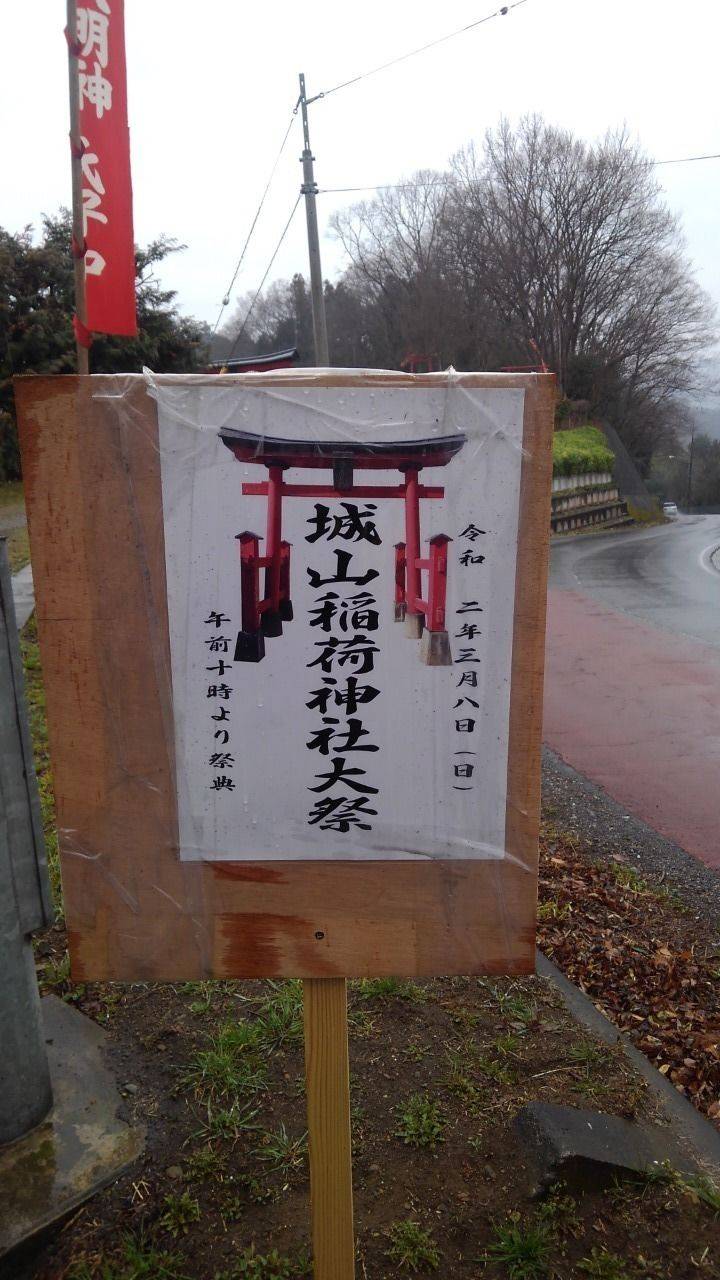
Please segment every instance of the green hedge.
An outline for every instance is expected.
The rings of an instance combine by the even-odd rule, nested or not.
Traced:
[[[614,455],[608,446],[602,431],[597,427],[589,425],[569,430],[556,431],[553,440],[553,476],[579,475],[594,472],[613,471]]]

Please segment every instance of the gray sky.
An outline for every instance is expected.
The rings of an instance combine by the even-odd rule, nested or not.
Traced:
[[[304,70],[311,95],[498,8],[497,0],[458,0],[441,6],[428,0],[364,0],[356,6],[331,0],[279,0],[261,5],[229,0],[125,0],[136,241],[143,243],[165,231],[189,246],[164,269],[163,282],[178,291],[181,310],[213,323],[297,96],[297,72]],[[449,155],[496,123],[501,113],[514,118],[532,110],[590,140],[623,122],[657,160],[720,151],[719,71],[720,7],[716,0],[679,3],[662,0],[528,0],[522,7],[415,58],[312,105],[312,140],[320,188],[392,182],[422,167],[444,167]],[[0,100],[5,152],[0,224],[15,231],[70,200],[64,0],[26,0],[22,7],[5,1],[0,14]],[[657,171],[670,206],[682,216],[689,251],[701,284],[720,302],[720,256],[717,249],[720,161],[664,166]],[[297,120],[233,295],[256,288],[295,199],[300,181],[301,131]],[[271,278],[308,271],[302,206],[276,262]],[[339,245],[327,234],[322,241],[325,275],[335,277],[344,265]],[[333,209],[362,197],[325,195],[320,204],[321,234]]]

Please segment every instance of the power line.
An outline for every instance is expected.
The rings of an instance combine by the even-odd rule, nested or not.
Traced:
[[[666,165],[720,159],[720,153],[713,154],[690,156],[665,160],[651,161],[648,163],[656,165]]]
[[[278,165],[290,135],[296,114],[296,108],[291,116],[279,150],[277,154],[245,241],[229,285],[224,294],[222,304],[212,331],[213,335],[216,333],[223,313],[230,301],[230,295],[241,268],[250,242],[262,210]]]
[[[357,75],[318,94],[311,101],[327,97],[347,87],[442,44],[460,35],[468,32],[500,16],[505,16],[512,10],[525,4],[528,0],[515,0],[512,4],[504,5],[495,11],[484,16],[460,28],[446,34],[408,52]]]
[[[230,359],[244,334],[258,298],[264,286],[266,280],[273,266],[276,257],[284,240],[298,206],[302,197],[302,192],[298,196],[276,246],[260,283],[254,295],[239,332],[236,336],[230,349],[225,358],[226,362]]]
[[[472,30],[525,4],[528,0],[515,0],[508,4],[462,27],[437,38],[321,92],[307,100],[308,104],[328,96],[431,49]],[[258,221],[279,162],[288,140],[299,104],[296,104],[263,192],[229,285],[224,294],[221,306],[212,331],[213,337],[217,331],[223,314],[230,301],[230,296],[243,263],[251,239]],[[232,354],[244,333],[255,305],[299,202],[299,196],[260,285],[253,299],[240,331],[236,337],[228,357]],[[347,190],[368,190],[381,188],[348,188]]]
[[[334,194],[357,193],[365,191],[399,190],[413,188],[420,185],[423,189],[449,185],[452,179],[434,179],[427,182],[409,182],[378,184],[338,188],[318,188],[318,194]],[[720,153],[690,156],[660,160],[654,160],[650,159],[638,162],[638,167],[652,167],[701,161],[716,160],[720,159]]]
[[[439,179],[428,182],[414,183],[410,182],[390,184],[380,184],[354,187],[336,188],[318,188],[318,194],[328,194],[351,193],[369,191],[407,189],[419,186],[424,189],[449,185],[449,179]]]

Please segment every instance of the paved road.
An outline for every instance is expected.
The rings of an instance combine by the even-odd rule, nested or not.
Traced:
[[[551,551],[544,740],[567,763],[598,784],[635,815],[709,865],[720,869],[720,570],[720,516],[684,517],[670,525],[641,531],[579,538],[556,543]]]
[[[587,594],[612,609],[646,621],[658,627],[720,648],[720,515],[681,517],[670,524],[645,530],[567,539],[553,544],[551,555],[551,586]]]

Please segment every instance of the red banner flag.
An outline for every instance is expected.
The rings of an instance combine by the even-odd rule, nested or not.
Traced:
[[[137,333],[135,289],[135,271],[124,33],[124,0],[87,0],[77,8],[76,43],[72,51],[77,54],[80,139],[70,139],[75,153],[81,156],[84,246],[74,246],[74,252],[84,252],[86,287],[87,328],[91,331],[131,336]]]

